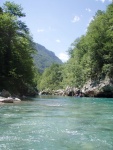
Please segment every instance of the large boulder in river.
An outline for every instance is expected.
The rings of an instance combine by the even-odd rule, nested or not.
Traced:
[[[82,91],[85,95],[85,96],[92,97],[113,97],[113,79],[111,79],[107,77],[103,80],[90,80],[83,86]]]

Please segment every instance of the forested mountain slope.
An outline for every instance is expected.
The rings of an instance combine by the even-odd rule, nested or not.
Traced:
[[[85,94],[89,96],[102,97],[113,97],[113,3],[109,5],[108,5],[106,10],[104,11],[98,10],[89,25],[85,34],[75,40],[72,44],[72,48],[69,49],[69,54],[70,58],[67,63],[63,64],[62,67],[58,67],[60,68],[54,66],[54,69],[49,69],[44,72],[41,79],[41,84],[39,84],[41,89],[53,89],[54,82],[57,81],[57,89],[61,89],[61,88],[65,89],[67,86],[70,87],[74,87],[82,90]],[[61,73],[59,74],[57,76],[57,73]]]
[[[43,72],[45,68],[50,67],[53,63],[58,64],[62,64],[62,61],[51,51],[50,51],[43,46],[37,43],[36,44],[36,50],[37,50],[34,56],[34,60],[36,67],[40,70],[38,71]]]

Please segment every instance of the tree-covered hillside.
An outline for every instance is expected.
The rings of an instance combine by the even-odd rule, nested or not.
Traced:
[[[21,6],[16,4],[12,2],[7,1],[2,8],[1,6],[0,9],[0,90],[4,89],[8,90],[12,92],[23,94],[26,93],[35,85],[34,80],[34,73],[35,73],[33,60],[32,56],[35,50],[32,38],[30,35],[29,30],[27,26],[24,22],[22,22],[20,18],[25,16],[25,13],[22,12],[22,10]]]
[[[25,13],[22,12],[23,10],[21,6],[12,2],[6,1],[3,6],[4,7],[0,7],[0,91],[4,89],[5,89],[13,93],[15,93],[23,95],[34,91],[34,87],[36,87],[38,81],[39,81],[41,74],[37,71],[43,72],[45,68],[50,67],[53,63],[56,64],[62,64],[62,61],[57,57],[56,57],[54,53],[46,49],[44,46],[34,43],[27,26],[24,22],[21,21],[20,17],[25,17]]]
[[[46,68],[50,67],[53,63],[56,64],[62,64],[62,61],[51,51],[50,51],[43,46],[39,44],[36,43],[36,51],[34,55],[33,54],[34,58],[34,61],[36,66],[39,70],[41,73],[46,69],[44,68]]]
[[[106,78],[110,79],[108,84],[113,84],[113,4],[108,5],[106,11],[98,10],[93,19],[90,23],[85,34],[80,37],[73,42],[71,47],[68,52],[69,52],[70,59],[64,64],[57,58],[53,52],[49,51],[44,47],[38,44],[35,45],[33,41],[28,28],[26,24],[22,22],[20,18],[25,16],[20,5],[18,5],[12,2],[6,2],[3,7],[0,8],[0,90],[4,89],[15,92],[19,93],[24,94],[31,91],[37,86],[39,90],[48,89],[52,90],[55,89],[64,88],[68,86],[82,88],[87,81],[95,81],[96,84],[105,79]],[[37,73],[35,65],[41,73]],[[110,94],[113,95],[113,92]],[[111,89],[107,89],[108,91]]]
[[[55,73],[55,71],[53,68],[53,74],[51,69],[51,74],[48,73],[48,76],[44,76],[47,74],[47,70],[43,73],[44,79],[42,78],[41,85],[44,89],[48,88],[48,86],[44,86],[44,85],[48,85],[49,83],[54,84],[54,82],[60,75],[58,86],[64,88],[67,86],[76,87],[80,88],[89,80],[99,82],[107,77],[111,79],[113,79],[113,4],[110,4],[105,11],[98,10],[90,24],[87,29],[87,31],[85,35],[83,35],[77,39],[72,43],[72,47],[69,50],[70,59],[67,63],[63,64],[63,66],[59,68],[60,69],[60,74],[57,74],[57,70],[59,73],[59,71],[56,66],[56,74],[59,75],[55,77],[53,82],[53,77]],[[53,86],[51,86],[50,89],[53,89]],[[43,82],[43,86],[42,85]]]

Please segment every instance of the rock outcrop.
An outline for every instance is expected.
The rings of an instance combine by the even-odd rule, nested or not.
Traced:
[[[81,93],[80,89],[74,87],[70,87],[68,86],[64,89],[53,90],[47,89],[39,92],[39,95],[54,95],[67,96],[77,96]]]
[[[5,90],[2,90],[1,94],[0,95],[1,95],[0,98],[0,103],[10,103],[19,102],[22,101],[18,98],[16,97],[11,97],[11,93],[10,95],[9,91]]]
[[[111,79],[107,77],[103,80],[90,80],[85,84],[81,90],[85,95],[85,96],[92,97],[113,97],[113,79]]]
[[[109,98],[113,97],[113,81],[112,77],[111,79],[107,77],[105,79],[101,80],[90,80],[83,86],[84,87],[80,89],[73,87],[69,87],[68,85],[65,89],[53,90],[49,90],[49,89],[41,91],[39,94],[40,95],[53,95],[68,96],[84,97],[109,97]]]
[[[18,102],[22,101],[18,98],[14,98],[10,97],[6,98],[4,97],[0,97],[0,103],[11,103]]]

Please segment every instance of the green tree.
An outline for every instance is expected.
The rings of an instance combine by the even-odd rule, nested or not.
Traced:
[[[18,91],[21,93],[27,92],[28,87],[33,86],[34,84],[33,80],[34,76],[34,65],[32,55],[34,52],[34,46],[32,38],[29,33],[29,30],[26,25],[21,21],[17,19],[26,15],[20,11],[22,11],[22,8],[18,5],[10,2],[6,2],[3,7],[3,9],[2,7],[3,13],[0,13],[0,62],[1,60],[0,67],[1,67],[0,74],[1,84],[1,88],[5,88],[10,89],[9,87],[12,86],[12,89]]]
[[[52,89],[50,90],[54,89],[58,89],[61,88],[62,76],[62,71],[61,67],[62,69],[61,65],[57,64],[52,64],[51,67],[50,67],[46,69],[45,70],[43,74],[42,75],[41,81],[40,84],[40,89]]]
[[[70,49],[69,50],[70,59],[69,60],[65,65],[63,72],[63,80],[62,84],[66,86],[66,84],[72,86],[82,87],[85,82],[90,79],[94,80],[98,80],[107,76],[111,78],[113,77],[113,4],[110,4],[107,8],[105,12],[100,10],[96,13],[87,30],[86,34],[75,40],[72,44]]]
[[[21,11],[23,11],[23,7],[22,9],[21,5],[15,4],[14,2],[6,1],[3,7],[3,9],[5,13],[19,17],[24,17],[25,15],[26,14]]]

